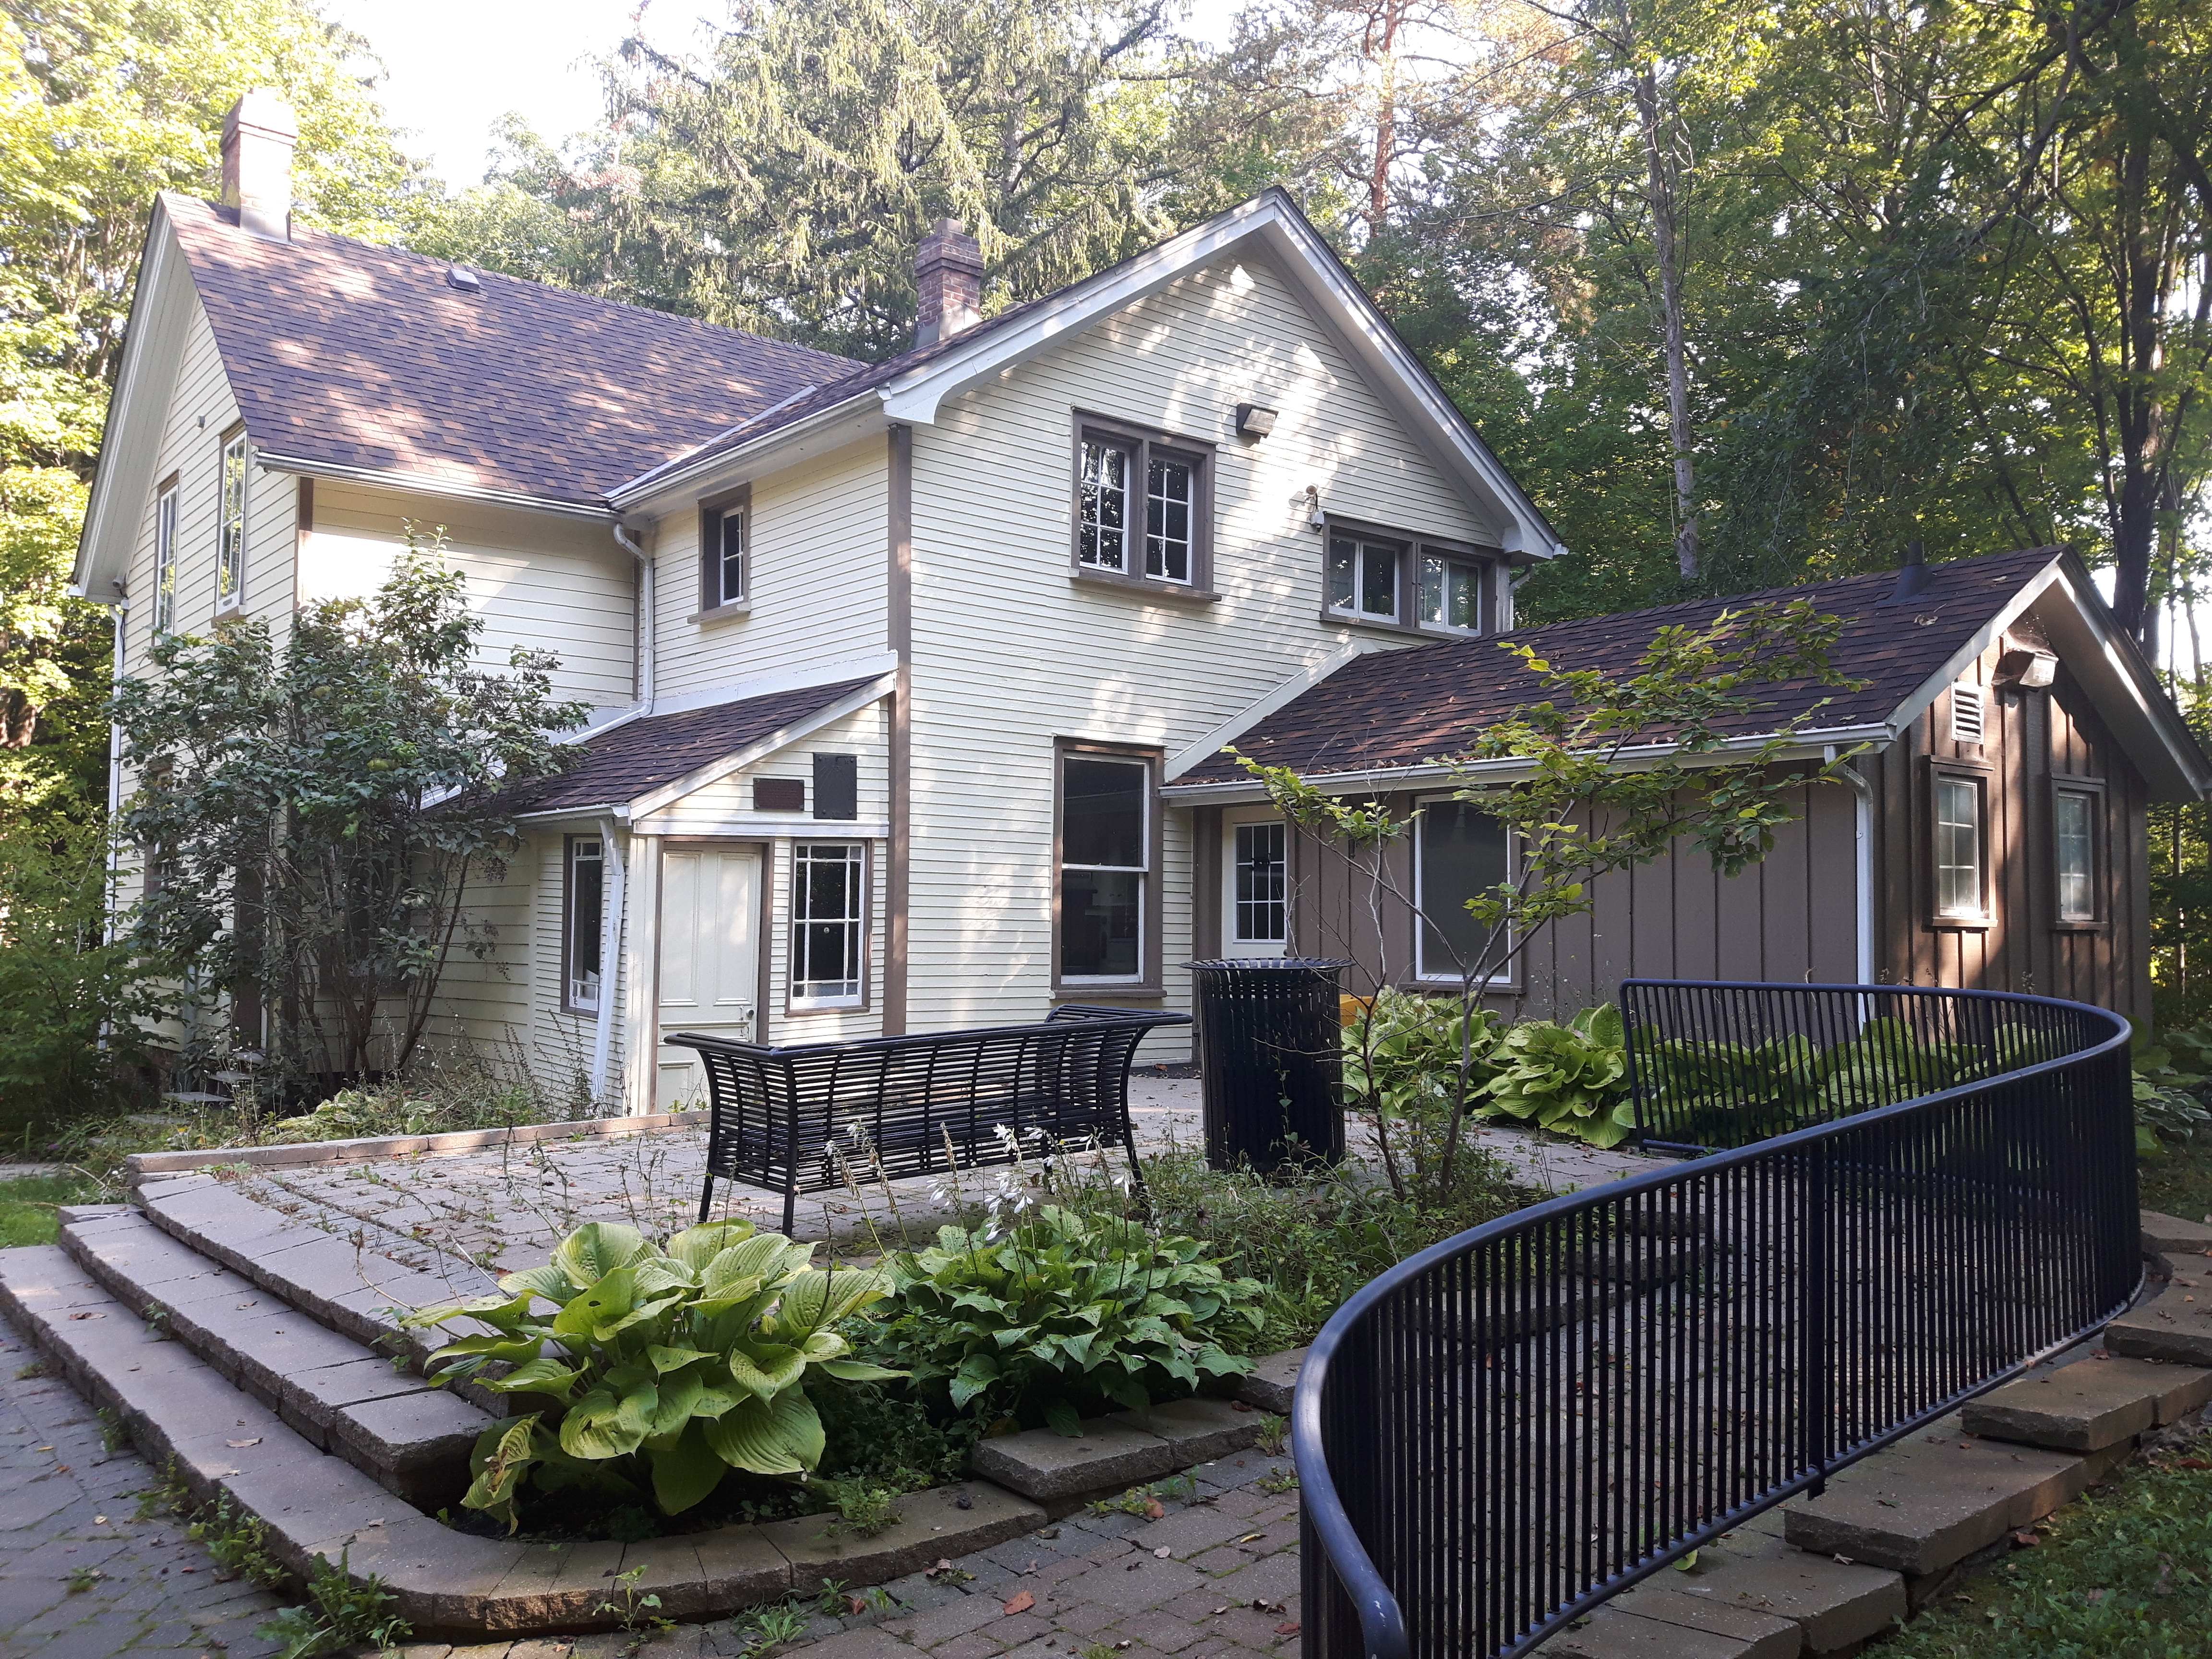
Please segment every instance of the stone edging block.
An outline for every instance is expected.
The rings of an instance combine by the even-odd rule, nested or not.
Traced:
[[[705,1121],[705,1113],[649,1115],[428,1134],[373,1137],[288,1145],[137,1153],[126,1156],[127,1185],[136,1188],[152,1177],[233,1164],[277,1167],[363,1161],[410,1154],[458,1155],[498,1146],[558,1139],[614,1139]]]

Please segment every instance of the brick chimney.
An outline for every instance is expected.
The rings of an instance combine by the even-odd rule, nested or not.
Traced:
[[[274,241],[289,241],[292,198],[291,160],[297,139],[297,118],[293,110],[275,90],[258,88],[241,95],[226,115],[222,142],[223,205],[238,210],[240,228],[255,236]]]
[[[954,220],[942,217],[919,245],[915,264],[920,301],[915,346],[925,347],[975,327],[981,320],[979,309],[983,268],[979,243]]]

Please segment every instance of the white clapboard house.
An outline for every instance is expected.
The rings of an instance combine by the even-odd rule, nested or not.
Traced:
[[[499,950],[448,975],[449,1029],[521,1044],[633,1111],[698,1091],[692,1057],[657,1040],[676,1028],[785,1043],[1030,1020],[1060,1000],[1187,1007],[1186,961],[1200,945],[1247,954],[1282,949],[1284,842],[1260,811],[1206,809],[1207,846],[1163,787],[1354,656],[1510,626],[1515,570],[1562,550],[1540,516],[1285,194],[1272,191],[1051,296],[981,318],[976,244],[944,222],[917,249],[921,319],[913,349],[876,365],[291,226],[289,113],[256,93],[230,118],[222,204],[166,195],[156,204],[76,577],[83,593],[122,607],[121,672],[142,661],[155,631],[201,632],[228,614],[285,619],[309,601],[374,588],[412,525],[443,527],[497,657],[517,642],[558,653],[557,690],[597,709],[579,767],[516,802],[526,850],[479,900]]]

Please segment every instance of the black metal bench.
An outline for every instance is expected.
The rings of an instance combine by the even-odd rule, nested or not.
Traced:
[[[708,1218],[714,1179],[739,1181],[784,1194],[783,1231],[792,1231],[797,1194],[845,1186],[849,1179],[892,1179],[961,1168],[1009,1164],[1048,1147],[1056,1152],[1084,1140],[1121,1147],[1139,1174],[1127,1109],[1127,1071],[1139,1042],[1156,1028],[1191,1023],[1188,1015],[1069,1005],[1054,1007],[1044,1023],[833,1043],[769,1047],[688,1032],[669,1034],[663,1042],[696,1049],[708,1073],[710,1122],[700,1219]]]

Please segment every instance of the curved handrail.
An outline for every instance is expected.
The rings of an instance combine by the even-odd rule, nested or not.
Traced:
[[[1380,1311],[1443,1268],[1508,1240],[1534,1238],[1568,1219],[1641,1199],[1717,1187],[1730,1172],[1763,1164],[1826,1171],[1830,1163],[1863,1177],[1872,1165],[1842,1164],[1852,1138],[1878,1139],[1886,1129],[1926,1126],[1966,1106],[2077,1073],[2088,1077],[2120,1058],[2112,1127],[2119,1139],[2127,1253],[2134,1255],[2132,1108],[2124,1061],[2131,1031],[2124,1018],[2087,1005],[2015,994],[1904,987],[1752,985],[1745,982],[1630,981],[1623,983],[1624,1000],[1638,988],[1772,999],[1840,998],[1856,1008],[1863,1029],[1869,1004],[1912,1006],[1913,1000],[2043,1011],[2102,1036],[2041,1060],[1624,1179],[1553,1199],[1449,1238],[1401,1262],[1354,1294],[1326,1323],[1304,1359],[1292,1406],[1291,1439],[1307,1535],[1304,1650],[1309,1659],[1346,1659],[1330,1638],[1329,1592],[1338,1591],[1349,1601],[1365,1659],[1413,1659],[1417,1644],[1399,1596],[1355,1524],[1329,1463],[1325,1416],[1334,1371]],[[2107,1271],[2095,1316],[1869,1434],[1817,1458],[1749,1498],[1644,1548],[1622,1570],[1580,1585],[1486,1651],[1512,1659],[1613,1595],[1801,1491],[1821,1488],[1829,1474],[1929,1422],[2094,1329],[2125,1306],[2135,1280],[2114,1297],[2118,1281]],[[1999,1194],[1985,1178],[1978,1190],[1985,1202]],[[1467,1307],[1436,1316],[1468,1322]],[[1914,1179],[1903,1164],[1881,1174]],[[1477,1346],[1492,1347],[1477,1321]],[[1469,1642],[1452,1656],[1482,1651]],[[1525,1328],[1507,1334],[1525,1342]]]

